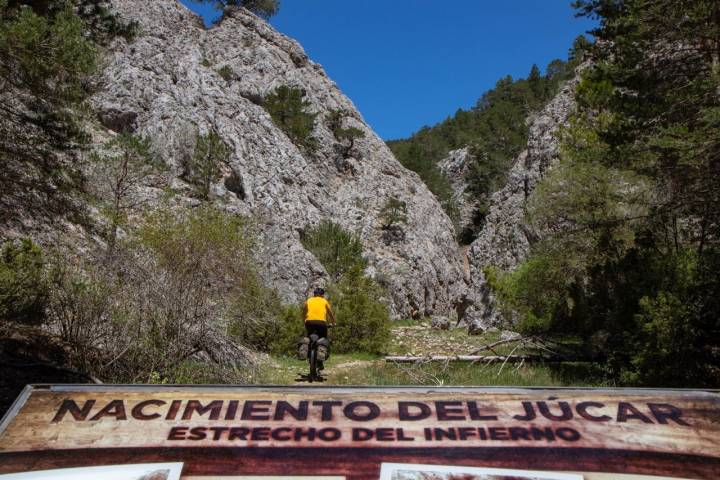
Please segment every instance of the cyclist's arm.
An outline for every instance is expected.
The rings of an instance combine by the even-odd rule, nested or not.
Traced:
[[[307,318],[308,306],[306,301],[303,305],[302,313],[302,317],[303,323]]]
[[[330,320],[330,324],[334,326],[335,324],[336,326],[336,320],[333,312],[331,308],[329,302],[326,307],[326,312],[327,310],[328,317]]]

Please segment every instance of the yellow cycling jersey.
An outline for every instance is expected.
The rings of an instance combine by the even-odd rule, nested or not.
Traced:
[[[331,307],[328,301],[322,297],[312,297],[306,301],[307,312],[306,314],[305,321],[327,321],[327,309]]]

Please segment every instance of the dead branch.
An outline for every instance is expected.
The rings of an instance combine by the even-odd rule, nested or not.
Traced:
[[[469,353],[470,356],[475,355],[482,351],[489,350],[495,353],[494,348],[498,346],[510,343],[517,342],[522,342],[531,339],[535,337],[528,338],[517,338],[502,340],[497,341],[490,344],[484,345]]]

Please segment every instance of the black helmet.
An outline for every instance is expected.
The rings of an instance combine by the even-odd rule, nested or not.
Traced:
[[[313,294],[316,296],[321,296],[325,294],[325,290],[321,287],[316,287],[314,290]]]

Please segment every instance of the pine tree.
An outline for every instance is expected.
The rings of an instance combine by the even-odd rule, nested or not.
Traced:
[[[223,164],[227,162],[231,154],[231,150],[216,132],[212,131],[205,135],[199,135],[196,140],[196,145],[192,155],[186,157],[183,163],[185,170],[183,177],[195,186],[198,194],[201,199],[208,199],[212,184],[220,179],[222,171],[221,168]]]
[[[267,20],[278,13],[280,9],[280,0],[194,0],[200,3],[210,3],[215,5],[217,9],[222,9],[228,6],[239,6],[247,9],[253,13]]]
[[[527,78],[530,89],[537,98],[543,98],[545,91],[545,84],[544,80],[541,75],[539,67],[534,63]]]
[[[305,100],[305,91],[284,85],[279,87],[272,93],[266,97],[263,104],[277,126],[281,128],[296,145],[303,148],[310,153],[314,152],[318,142],[312,135],[317,114],[309,112],[311,103]]]

